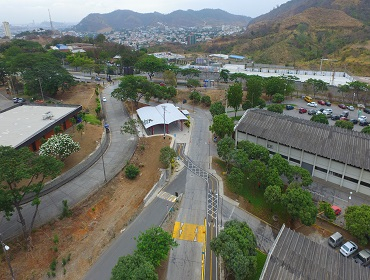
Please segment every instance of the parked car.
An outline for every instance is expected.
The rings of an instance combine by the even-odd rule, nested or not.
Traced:
[[[343,111],[340,116],[343,117],[348,117],[349,115],[349,111]]]
[[[335,248],[342,245],[343,241],[343,236],[338,232],[335,233],[329,237],[328,242],[328,243],[331,247]]]
[[[310,109],[309,111],[308,109],[308,114],[310,115],[314,115],[318,113],[319,112],[321,112],[314,109]]]
[[[363,115],[359,117],[358,120],[359,122],[363,121],[367,121],[367,117]]]
[[[286,110],[293,110],[294,108],[294,106],[292,105],[286,105]]]
[[[336,216],[337,214],[337,216],[341,214],[341,210],[342,211],[340,207],[335,205],[332,205],[331,207],[333,210],[335,214]]]
[[[348,121],[350,120],[346,117],[342,116],[341,115],[340,120],[344,121]]]
[[[102,98],[103,102],[106,102],[107,101],[106,97],[104,97]]]
[[[315,102],[310,102],[306,104],[308,105],[307,106],[313,107],[317,107],[317,103]]]
[[[300,108],[299,111],[300,114],[307,113],[307,109],[303,108]]]
[[[340,118],[340,116],[338,115],[332,115],[331,118],[331,120],[339,120]]]
[[[331,106],[331,102],[329,101],[325,101],[325,105],[327,106]]]
[[[351,105],[346,107],[348,108],[347,109],[351,111],[354,111],[355,108]]]
[[[354,257],[355,262],[363,266],[368,266],[366,265],[370,264],[370,251],[369,249],[365,249],[361,251],[356,255]]]
[[[316,116],[317,115],[323,114],[323,112],[319,110],[316,112]]]
[[[347,108],[345,104],[339,104],[338,107],[342,109],[346,109]]]
[[[366,121],[360,121],[357,123],[361,126],[368,126],[370,123],[369,122],[365,120]]]
[[[329,108],[324,109],[325,112],[330,112],[331,115],[333,111],[333,110]]]
[[[358,122],[358,120],[356,119],[350,119],[349,121],[353,123],[353,124],[357,124]]]
[[[326,105],[325,101],[321,100],[320,101],[319,99],[317,103],[321,105]]]
[[[330,118],[332,114],[331,112],[327,111],[324,110],[323,113],[327,118]]]
[[[326,108],[319,108],[318,111],[323,112],[325,109]]]
[[[351,255],[357,251],[358,250],[358,246],[352,241],[349,241],[342,245],[340,249],[340,253],[344,256],[347,257]]]
[[[368,114],[370,113],[370,108],[364,108],[364,110],[363,111]]]
[[[27,101],[23,98],[14,97],[13,99],[12,97],[13,102],[16,103],[23,103]]]
[[[309,96],[305,96],[304,99],[306,102],[312,102],[312,98]]]

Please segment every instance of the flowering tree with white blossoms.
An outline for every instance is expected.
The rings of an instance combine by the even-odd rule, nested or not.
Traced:
[[[55,135],[54,135],[50,138],[43,144],[41,146],[39,151],[41,156],[42,155],[47,155],[63,161],[64,160],[73,153],[79,151],[80,149],[80,144],[72,139],[70,135],[66,134],[57,134]]]

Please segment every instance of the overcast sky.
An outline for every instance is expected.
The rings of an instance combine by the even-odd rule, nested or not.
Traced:
[[[279,5],[288,2],[288,0],[262,0],[258,1],[252,0],[155,0],[138,0],[134,1],[122,0],[0,0],[1,7],[0,10],[0,22],[7,21],[11,24],[24,24],[33,22],[38,23],[45,21],[49,21],[48,9],[50,9],[52,20],[56,22],[77,23],[90,13],[108,13],[118,9],[122,10],[126,9],[141,13],[158,12],[167,14],[175,10],[188,10],[186,9],[200,10],[206,8],[218,8],[233,14],[255,17],[268,12]]]

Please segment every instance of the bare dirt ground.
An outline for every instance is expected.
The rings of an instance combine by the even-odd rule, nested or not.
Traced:
[[[56,279],[81,279],[90,267],[97,259],[104,249],[115,237],[120,231],[128,225],[141,209],[143,198],[157,181],[160,174],[159,152],[161,148],[170,144],[169,137],[165,140],[160,136],[145,139],[145,150],[138,149],[131,160],[136,164],[140,164],[141,174],[134,180],[125,179],[124,170],[120,173],[103,188],[81,203],[73,209],[73,215],[69,218],[53,221],[34,231],[32,237],[34,248],[31,252],[27,252],[21,239],[7,242],[11,249],[10,253],[12,266],[15,272],[16,279],[48,279],[47,273],[51,271],[49,267],[53,259],[57,259]],[[71,132],[82,147],[80,152],[66,160],[66,169],[70,168],[94,150],[101,136],[102,127],[88,125],[83,135]],[[85,108],[89,108],[89,98],[95,102],[94,87],[89,85],[79,85],[76,92],[66,93],[59,97],[64,103],[79,104],[79,95]],[[3,254],[1,258],[0,269],[0,279],[10,279],[8,268]],[[70,261],[63,267],[63,259],[67,260],[70,254]],[[158,272],[163,275],[166,269],[161,268]],[[169,231],[172,232],[172,228],[168,226]]]

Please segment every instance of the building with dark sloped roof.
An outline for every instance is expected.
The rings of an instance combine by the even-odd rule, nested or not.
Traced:
[[[360,193],[370,195],[370,136],[366,134],[297,118],[259,109],[251,109],[246,111],[235,127],[235,141],[247,140],[265,147],[270,151],[270,154],[279,153],[292,164],[301,166],[310,172],[313,176]]]
[[[303,235],[287,228],[283,226],[274,242],[273,246],[270,250],[259,280],[353,280],[366,280],[370,279],[370,269],[359,265],[350,257],[348,258],[344,257],[337,251],[329,247],[317,243],[309,239]]]

